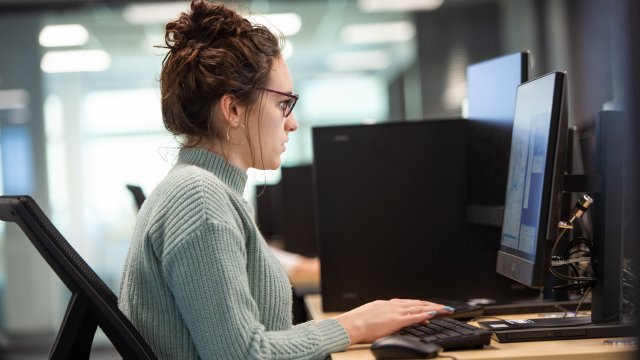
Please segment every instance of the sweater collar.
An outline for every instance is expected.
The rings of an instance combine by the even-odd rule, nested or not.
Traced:
[[[179,153],[178,159],[178,163],[183,163],[195,165],[204,169],[212,173],[222,180],[228,187],[240,194],[243,193],[248,177],[248,175],[239,168],[233,165],[221,156],[202,148],[182,148]]]

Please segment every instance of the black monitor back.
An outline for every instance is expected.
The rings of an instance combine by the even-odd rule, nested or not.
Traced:
[[[281,184],[282,188],[283,226],[283,233],[285,250],[311,257],[317,256],[316,228],[315,221],[313,200],[312,169],[312,165],[301,165],[303,166],[285,167],[282,168],[282,175]]]
[[[283,215],[282,192],[282,186],[280,182],[276,184],[260,185],[256,185],[256,192],[257,196],[256,201],[256,218],[258,226],[264,238],[268,240],[275,240],[281,236],[283,232]]]
[[[372,300],[397,297],[465,299],[481,297],[512,298],[512,281],[503,278],[495,273],[495,256],[498,246],[498,238],[482,242],[469,236],[465,217],[467,176],[467,120],[442,120],[369,125],[313,128],[314,176],[316,195],[318,238],[321,263],[321,282],[324,311],[346,310]]]

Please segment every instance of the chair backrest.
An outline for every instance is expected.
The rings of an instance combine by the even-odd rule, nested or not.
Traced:
[[[72,296],[59,332],[50,354],[50,359],[84,359],[89,358],[91,346],[96,328],[100,327],[124,359],[156,359],[154,353],[136,329],[117,306],[117,297],[80,256],[53,225],[35,201],[30,196],[0,196],[0,220],[18,224],[48,264],[71,292]]]
[[[132,185],[126,185],[127,189],[130,190],[133,196],[138,210],[142,207],[142,205],[146,199],[146,197],[141,187],[140,186]]]

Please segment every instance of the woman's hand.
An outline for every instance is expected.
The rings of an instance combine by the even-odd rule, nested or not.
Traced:
[[[453,312],[452,308],[426,301],[403,299],[394,299],[386,301],[380,300],[371,302],[335,317],[336,320],[341,323],[346,330],[349,336],[351,344],[363,342],[368,343],[372,342],[381,337],[389,335],[408,325],[425,322],[439,314],[449,314]]]

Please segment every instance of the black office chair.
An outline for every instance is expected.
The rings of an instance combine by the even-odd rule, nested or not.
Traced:
[[[125,359],[156,359],[154,353],[136,329],[118,308],[116,296],[63,237],[32,198],[28,196],[0,196],[0,220],[18,224],[45,260],[72,293],[63,321],[49,355],[49,359],[89,359],[95,331],[99,325],[121,356]]]
[[[146,197],[141,187],[140,186],[132,185],[126,185],[127,189],[130,190],[133,196],[138,209],[139,210],[146,199]]]

